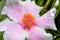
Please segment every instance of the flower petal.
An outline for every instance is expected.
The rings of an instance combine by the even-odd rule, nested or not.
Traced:
[[[25,12],[28,13],[29,13],[36,17],[39,17],[39,13],[42,9],[44,7],[39,7],[38,4],[37,6],[35,2],[30,0],[31,1],[26,0],[28,1],[20,2],[20,6],[21,5],[25,8]]]
[[[57,30],[57,29],[54,22],[54,16],[56,12],[56,10],[57,9],[53,8],[52,9],[42,16],[40,18],[36,19],[36,25],[42,27],[46,29],[52,29]]]
[[[18,3],[19,0],[6,0],[6,5],[8,5]]]
[[[55,6],[58,6],[59,4],[59,0],[56,0]]]
[[[17,22],[21,22],[22,17],[24,13],[24,9],[18,4],[12,5],[12,4],[8,6],[5,6],[2,11],[2,14],[6,14],[14,21]],[[4,13],[4,12],[5,12],[6,13]]]
[[[40,30],[37,26],[36,28],[32,28],[30,31],[29,36],[29,40],[52,40],[52,35],[48,33],[45,32],[44,29],[40,28]]]
[[[4,21],[0,22],[0,31],[5,31],[6,29],[6,27],[4,25],[8,24],[10,21],[9,19],[5,19]]]
[[[4,33],[4,40],[24,40],[26,36],[24,35],[26,34],[23,29],[21,25],[11,22],[9,23],[4,27],[7,27],[7,29]]]

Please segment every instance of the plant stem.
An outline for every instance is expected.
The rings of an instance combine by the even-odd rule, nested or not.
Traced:
[[[48,0],[46,4],[45,3],[44,7],[40,13],[41,17],[45,12],[46,14],[47,9],[50,4],[52,0]]]
[[[58,8],[56,13],[55,18],[56,19],[60,12],[60,0],[59,1],[59,3]]]

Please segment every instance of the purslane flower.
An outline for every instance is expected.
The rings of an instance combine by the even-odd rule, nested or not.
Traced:
[[[57,9],[53,8],[46,13],[42,16],[40,18],[39,13],[43,7],[40,7],[36,5],[34,1],[30,1],[30,0],[29,1],[27,0],[23,2],[22,0],[19,4],[19,1],[17,0],[18,1],[15,0],[13,3],[12,0],[10,1],[7,0],[7,4],[6,5],[3,9],[2,13],[6,13],[13,21],[12,22],[8,20],[6,20],[1,23],[0,22],[0,27],[1,29],[0,30],[5,31],[4,34],[4,40],[25,40],[26,37],[27,39],[28,40],[52,40],[52,35],[48,33],[45,33],[47,32],[43,29],[50,29],[57,30],[54,22],[54,16],[56,12],[56,10]],[[4,24],[4,25],[3,26],[3,24]],[[5,28],[5,29],[4,30],[4,28]]]

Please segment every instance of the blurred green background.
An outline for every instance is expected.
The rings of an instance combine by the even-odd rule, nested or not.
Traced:
[[[43,6],[44,7],[40,13],[41,16],[52,8],[55,7],[57,10],[55,17],[55,23],[58,30],[57,31],[51,30],[46,30],[46,32],[51,33],[53,36],[53,40],[60,40],[60,0],[59,0],[59,4],[57,5],[55,5],[55,4],[57,0],[35,0],[36,4],[39,6]],[[0,22],[4,21],[4,19],[9,18],[7,15],[2,15],[1,12],[6,3],[6,0],[0,0]],[[4,40],[3,37],[4,32],[0,32],[0,40]],[[24,1],[26,0],[22,0]]]

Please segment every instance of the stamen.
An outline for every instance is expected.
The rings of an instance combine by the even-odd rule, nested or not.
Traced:
[[[28,27],[32,27],[32,25],[33,25],[35,21],[35,17],[30,14],[24,14],[22,21],[23,22],[26,27],[27,25],[26,29]]]

